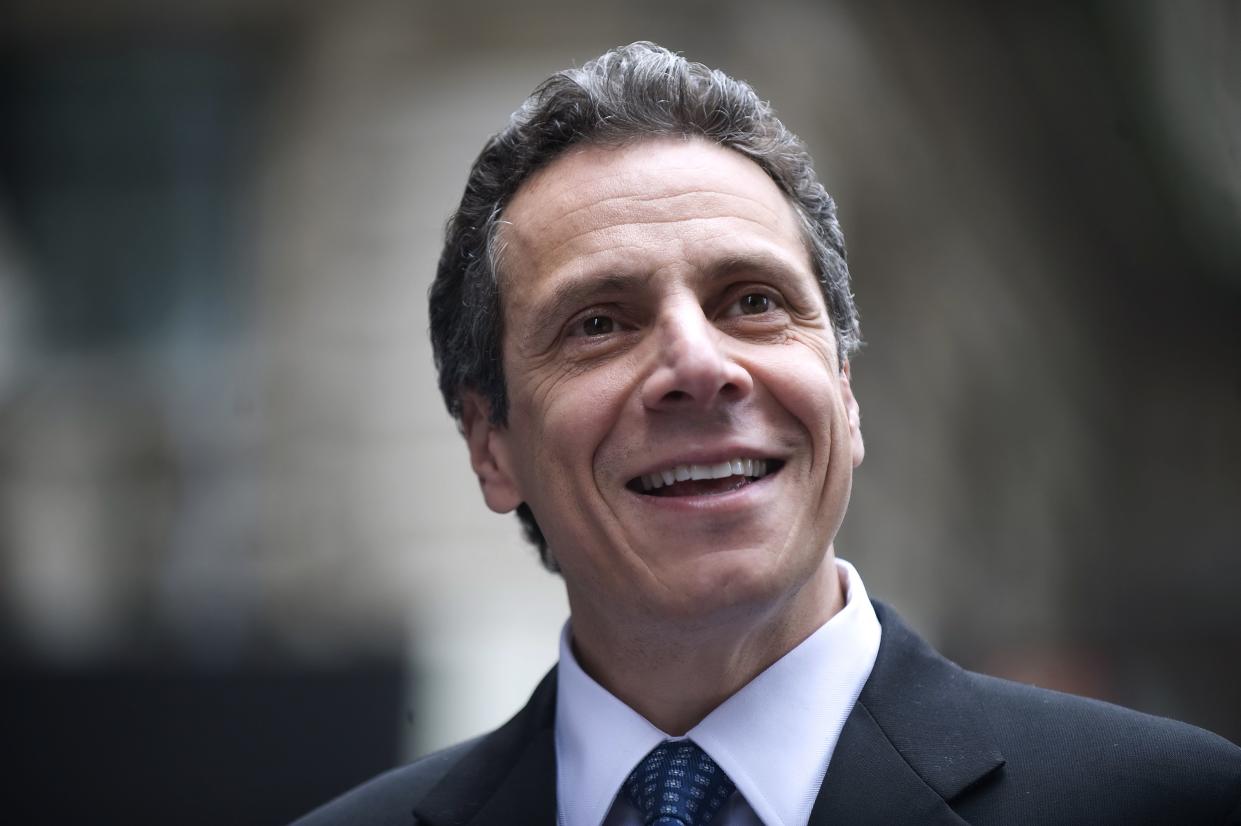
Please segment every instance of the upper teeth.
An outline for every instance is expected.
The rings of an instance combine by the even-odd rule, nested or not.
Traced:
[[[714,464],[684,464],[639,476],[644,490],[650,490],[681,481],[725,478],[734,475],[759,478],[767,474],[767,460],[739,458]]]

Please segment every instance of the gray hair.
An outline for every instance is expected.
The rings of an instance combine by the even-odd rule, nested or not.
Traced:
[[[611,50],[578,68],[558,72],[539,85],[512,116],[508,125],[487,142],[472,167],[460,205],[448,223],[445,244],[430,293],[430,330],[440,389],[449,412],[461,423],[463,390],[475,391],[488,402],[490,420],[499,426],[507,423],[508,403],[501,350],[503,320],[497,244],[504,210],[524,181],[576,144],[619,145],[652,136],[700,137],[739,152],[758,164],[787,196],[800,219],[811,259],[831,317],[841,361],[860,346],[859,322],[851,291],[843,238],[834,203],[817,178],[806,149],[747,84],[646,41]],[[529,540],[537,546],[544,565],[554,571],[557,567],[531,511],[524,502],[517,511]]]

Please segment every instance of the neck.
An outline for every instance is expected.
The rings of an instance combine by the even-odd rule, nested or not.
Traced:
[[[673,736],[684,735],[714,709],[816,631],[844,606],[844,591],[830,551],[813,579],[772,605],[731,616],[670,621],[602,618],[591,612],[580,612],[571,594],[573,648],[579,663],[596,681],[662,731]]]

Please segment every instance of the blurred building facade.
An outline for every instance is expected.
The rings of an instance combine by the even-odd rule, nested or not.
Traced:
[[[867,345],[853,366],[868,448],[837,552],[858,565],[872,591],[965,665],[1178,717],[1241,738],[1241,189],[1241,8],[1225,1],[1176,10],[1155,2],[1051,3],[1014,11],[983,3],[640,3],[587,14],[571,3],[469,9],[417,2],[218,2],[187,11],[121,0],[110,4],[14,2],[0,36],[0,638],[11,679],[35,695],[79,700],[131,729],[147,707],[165,709],[150,737],[208,737],[174,725],[222,696],[217,729],[235,726],[237,754],[255,751],[259,720],[284,721],[263,737],[293,747],[269,810],[249,810],[257,823],[293,814],[374,769],[502,722],[553,661],[565,597],[521,542],[516,521],[487,513],[435,386],[424,306],[446,220],[480,144],[543,76],[620,43],[649,38],[752,82],[807,142],[841,209]],[[31,781],[60,764],[55,754],[31,762]],[[209,753],[227,763],[230,740]]]

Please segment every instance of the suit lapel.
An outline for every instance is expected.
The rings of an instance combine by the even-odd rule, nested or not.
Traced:
[[[951,824],[963,823],[939,795],[924,782],[893,746],[869,712],[859,702],[846,722],[809,820],[809,826],[836,826],[843,824]]]
[[[811,826],[866,822],[893,824],[963,824],[947,802],[1005,763],[993,741],[967,673],[939,655],[911,632],[890,609],[878,602],[874,605],[884,631],[874,668],[842,731],[810,819]]]
[[[515,823],[554,823],[556,818],[556,769],[553,731],[557,671],[553,668],[540,684],[525,707],[504,726],[481,740],[426,796],[414,809],[415,823],[427,826],[504,826]]]
[[[556,822],[556,773],[553,728],[541,729],[514,763],[492,795],[474,817],[468,821],[469,826],[511,826],[516,823],[552,824]]]

